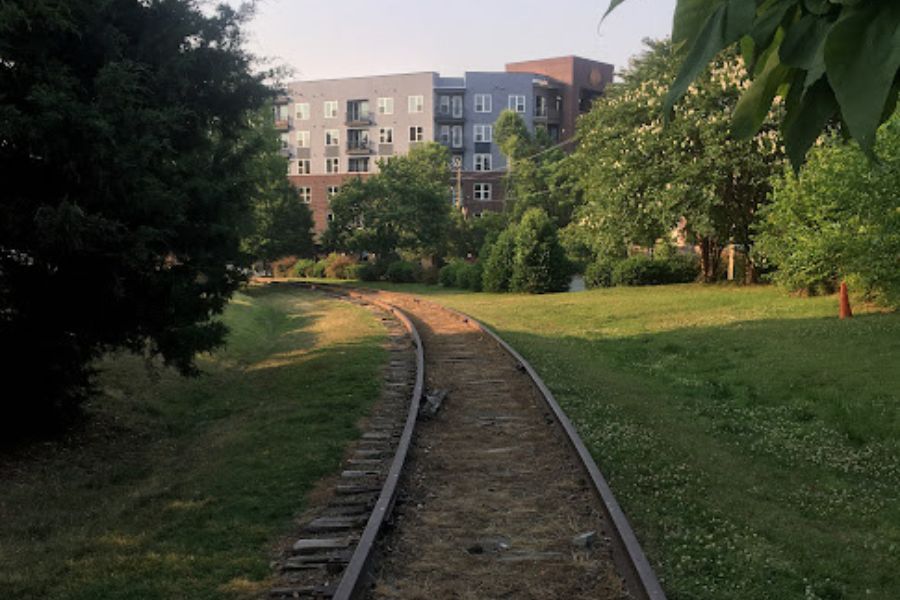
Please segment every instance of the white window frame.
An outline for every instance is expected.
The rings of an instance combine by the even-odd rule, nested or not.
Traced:
[[[459,95],[453,95],[451,98],[451,114],[453,118],[463,118],[463,97]]]
[[[424,127],[420,126],[409,126],[409,142],[422,142],[424,139]]]
[[[508,100],[508,109],[520,114],[524,114],[526,111],[526,96],[522,95],[510,94]]]
[[[451,127],[451,146],[454,148],[463,148],[463,127],[460,125],[455,125]]]
[[[440,131],[439,138],[440,143],[447,145],[449,145],[451,141],[451,130],[449,125],[441,125]]]
[[[393,127],[386,127],[380,128],[379,135],[379,143],[384,144],[393,144]]]
[[[474,102],[475,112],[480,113],[492,113],[492,94],[475,94],[475,98]]]
[[[340,172],[340,157],[326,157],[325,162],[325,170],[327,174],[334,174]]]
[[[336,129],[326,129],[324,132],[324,140],[326,146],[340,146],[340,130]]]
[[[326,100],[323,104],[323,108],[324,118],[327,119],[337,118],[339,111],[339,104],[337,100]]]
[[[295,112],[297,120],[310,120],[310,103],[297,103]]]
[[[340,191],[340,187],[338,186],[327,186],[327,197],[329,201],[335,197]]]
[[[348,159],[348,173],[362,173],[369,172],[369,162],[368,157],[353,157]],[[363,170],[354,170],[349,167],[353,164],[355,160],[357,164],[363,164],[367,167]]]
[[[424,112],[424,95],[409,95],[408,98],[408,113],[411,114],[421,113]]]
[[[438,109],[440,114],[445,115],[451,115],[451,96],[446,94],[439,95]]]
[[[297,175],[311,175],[311,159],[297,159]]]
[[[308,148],[310,145],[310,130],[297,130],[296,133],[296,147],[301,148]]]
[[[492,184],[488,183],[474,183],[473,188],[473,199],[479,201],[492,201]]]
[[[394,97],[379,97],[377,100],[377,113],[384,115],[394,115]]]
[[[476,153],[473,157],[473,163],[474,171],[481,172],[487,172],[492,170],[492,155],[489,153]]]
[[[477,124],[473,126],[473,138],[475,142],[481,142],[492,143],[492,125],[486,124]]]
[[[290,147],[290,142],[289,133],[281,133],[279,137],[280,137],[281,150],[282,149],[286,149]]]
[[[312,197],[312,193],[311,187],[305,187],[300,187],[296,189],[298,189],[298,193],[302,202],[306,204],[310,204]]]

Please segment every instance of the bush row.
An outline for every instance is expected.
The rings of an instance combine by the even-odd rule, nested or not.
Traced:
[[[440,284],[446,287],[453,287],[475,291],[482,291],[483,267],[480,262],[471,263],[461,260],[454,260],[440,269],[439,278]]]
[[[663,258],[653,258],[643,255],[639,255],[617,260],[600,257],[585,269],[585,283],[588,288],[607,287],[616,285],[635,286],[672,284],[677,283],[688,283],[696,280],[699,274],[699,261],[696,255],[679,255]]]

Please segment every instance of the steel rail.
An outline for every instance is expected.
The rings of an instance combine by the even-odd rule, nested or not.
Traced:
[[[530,377],[563,430],[568,442],[579,458],[582,467],[592,482],[594,490],[601,501],[605,515],[612,528],[613,558],[630,594],[642,600],[666,600],[666,596],[655,573],[645,555],[628,520],[610,487],[576,429],[549,389],[528,361],[493,330],[473,317],[457,310],[439,305],[464,321],[472,324],[488,335],[520,364]]]
[[[420,403],[424,388],[424,351],[421,338],[415,326],[406,314],[397,307],[351,291],[340,290],[345,294],[361,299],[395,315],[409,332],[416,349],[416,379],[405,424],[390,468],[379,496],[356,547],[332,597],[333,600],[357,600],[365,595],[369,582],[369,569],[374,553],[375,544],[384,524],[389,517],[396,501],[400,480],[412,439],[418,416]],[[335,288],[329,286],[328,289],[334,292]]]

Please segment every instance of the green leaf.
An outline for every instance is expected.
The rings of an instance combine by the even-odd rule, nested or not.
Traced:
[[[773,100],[780,86],[787,81],[791,69],[780,62],[778,49],[779,45],[777,37],[771,48],[765,52],[763,71],[753,81],[748,89],[741,97],[736,105],[732,121],[732,134],[739,139],[746,139],[753,136],[758,130],[767,115]]]
[[[842,116],[848,126],[852,136],[868,156],[874,157],[874,146],[877,128],[881,121],[885,106],[900,64],[900,3],[892,1],[875,2],[871,0],[844,8],[840,18],[836,21],[826,39],[824,56],[827,76],[840,107]]]
[[[672,39],[676,46],[685,42],[691,46],[695,44],[698,35],[708,22],[712,14],[726,4],[726,0],[678,0],[675,11],[673,25]]]
[[[605,19],[614,9],[626,0],[611,0],[610,4],[608,8],[604,14],[601,20]]]
[[[685,39],[690,42],[690,49],[675,80],[667,93],[664,105],[664,114],[668,117],[674,105],[684,94],[692,82],[702,71],[716,54],[724,48],[740,39],[751,27],[755,13],[754,0],[731,0],[727,3],[714,3],[697,0],[680,0],[677,7],[690,6],[695,10],[703,5],[718,4],[714,12],[707,17],[702,29],[698,34]],[[688,34],[688,23],[681,23],[682,35]],[[686,19],[688,14],[695,16],[684,8],[681,16]],[[679,15],[676,10],[676,27]]]
[[[789,103],[783,125],[783,132],[785,143],[785,148],[795,172],[798,172],[804,161],[806,154],[821,133],[828,121],[837,111],[838,106],[833,93],[826,80],[821,79],[804,91],[798,93],[803,95],[798,103]],[[795,89],[802,90],[801,86],[794,84],[792,88],[792,93]]]
[[[824,68],[824,42],[832,24],[826,19],[810,14],[804,16],[789,28],[780,47],[779,54],[782,62],[787,65],[805,70],[812,70],[820,60]]]
[[[776,0],[761,8],[754,22],[749,34],[753,39],[760,52],[770,46],[777,30],[789,9],[796,7],[797,0]]]

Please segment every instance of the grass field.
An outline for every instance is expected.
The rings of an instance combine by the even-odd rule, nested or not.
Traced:
[[[628,514],[671,599],[900,598],[900,314],[883,314],[857,306],[854,320],[838,321],[836,298],[793,298],[776,289],[684,285],[649,288],[619,288],[572,294],[536,296],[453,293],[435,287],[398,286],[466,311],[495,328],[533,363],[576,424]]]
[[[92,403],[89,424],[68,439],[0,458],[0,598],[106,599],[115,598],[150,599],[256,597],[266,586],[277,544],[294,529],[291,518],[304,508],[304,498],[319,478],[338,469],[345,443],[359,435],[355,423],[365,414],[380,391],[379,369],[386,359],[384,329],[363,309],[295,290],[257,289],[237,297],[224,317],[234,331],[228,348],[199,362],[205,376],[188,381],[164,369],[150,377],[141,359],[120,355],[102,363],[102,396]]]

